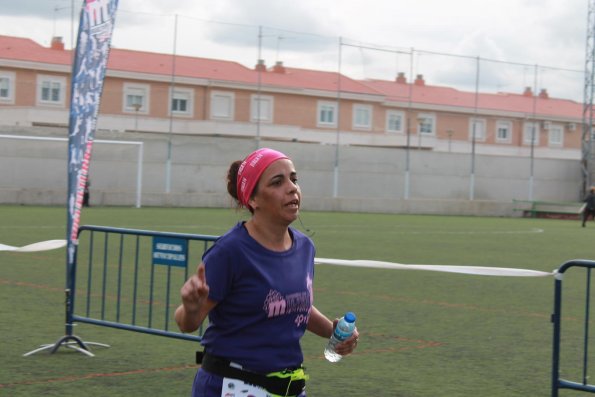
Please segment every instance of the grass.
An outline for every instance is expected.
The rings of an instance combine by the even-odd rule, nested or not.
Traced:
[[[330,317],[337,317],[349,310],[356,312],[361,336],[357,353],[333,365],[324,360],[322,352],[326,341],[307,333],[302,342],[309,377],[309,396],[393,396],[410,397],[545,396],[550,394],[553,290],[553,278],[515,278],[474,276],[432,272],[350,268],[321,265],[316,267],[315,305]],[[0,252],[0,327],[1,339],[0,396],[97,396],[188,396],[196,368],[193,362],[196,343],[79,323],[74,332],[85,340],[110,344],[110,348],[93,348],[93,359],[63,347],[54,355],[44,352],[26,358],[21,355],[45,343],[53,343],[64,334],[65,250],[32,253]],[[371,259],[405,263],[513,267],[551,271],[572,258],[594,259],[595,222],[582,229],[579,222],[558,220],[308,212],[301,215],[304,226],[297,222],[296,228],[308,228],[317,247],[317,257],[347,259]],[[82,224],[219,235],[246,215],[230,209],[128,208],[90,208],[83,210]],[[38,241],[64,238],[66,209],[54,207],[0,206],[0,243],[19,246]],[[562,374],[567,380],[580,380],[585,274],[578,270],[567,274],[565,285]],[[577,393],[561,391],[559,396],[569,396]]]

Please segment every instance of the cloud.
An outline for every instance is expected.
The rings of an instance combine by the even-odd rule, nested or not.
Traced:
[[[177,54],[236,61],[252,67],[260,56],[269,65],[280,59],[288,66],[338,71],[339,36],[355,47],[342,47],[341,72],[355,78],[370,78],[393,79],[399,71],[409,75],[411,66],[408,52],[411,48],[423,52],[414,59],[413,74],[423,74],[429,84],[448,85],[474,90],[476,56],[483,58],[480,72],[481,90],[517,92],[534,84],[534,65],[539,64],[538,86],[547,88],[553,96],[555,92],[573,92],[573,98],[582,99],[582,76],[575,71],[584,69],[586,36],[587,4],[586,0],[491,0],[446,2],[442,0],[420,0],[406,5],[394,0],[351,0],[334,1],[316,0],[179,0],[172,2],[157,0],[120,0],[113,43],[116,47],[136,50],[171,53],[174,46],[174,30]],[[71,34],[71,3],[75,8],[76,25],[83,0],[4,0],[0,17],[0,33],[31,38],[47,46],[52,35],[64,36],[68,48]],[[387,53],[356,46],[359,44],[393,50]],[[571,69],[575,72],[546,69],[545,66]],[[262,26],[262,35],[259,48],[258,26]],[[486,62],[486,58],[498,60],[503,64]],[[464,55],[468,57],[460,59],[452,55]],[[174,15],[179,16],[174,29]]]
[[[258,27],[262,26],[261,46],[266,49],[302,52],[326,50],[329,46],[336,45],[336,38],[334,42],[324,14],[316,11],[316,7],[310,7],[308,2],[256,0],[235,1],[231,0],[223,0],[215,3],[212,13],[213,20],[225,21],[229,22],[214,24],[208,31],[208,38],[215,42],[227,45],[253,46],[258,40]]]
[[[260,25],[292,31],[306,31],[315,33],[325,31],[324,26],[319,23],[325,18],[309,6],[308,1],[294,2],[285,1],[255,0],[221,0],[217,2],[211,16],[216,19],[256,26]]]
[[[27,0],[7,1],[9,0],[3,2],[2,9],[2,14],[6,16],[31,17],[45,18],[49,19],[53,18],[70,19],[71,0],[55,0],[51,1]],[[75,2],[75,8],[77,3],[79,2]]]

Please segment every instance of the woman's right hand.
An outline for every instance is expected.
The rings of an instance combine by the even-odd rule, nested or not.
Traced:
[[[209,287],[206,281],[205,271],[205,267],[202,262],[198,267],[197,272],[194,274],[185,282],[180,291],[182,303],[176,310],[175,315],[175,319],[179,327],[182,332],[193,332],[200,326],[212,308],[216,306],[216,302],[212,301],[208,299],[209,291]]]
[[[197,272],[190,277],[181,288],[181,296],[182,302],[187,312],[197,312],[208,296],[209,292],[209,287],[206,281],[205,272],[205,266],[201,263],[198,267]]]

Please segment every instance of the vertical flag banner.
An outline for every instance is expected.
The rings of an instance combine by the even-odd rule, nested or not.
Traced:
[[[71,99],[69,119],[68,162],[68,183],[67,206],[68,211],[67,232],[67,260],[70,273],[73,263],[82,206],[85,186],[88,178],[92,145],[96,128],[97,117],[106,69],[118,0],[84,0],[81,12],[75,57],[72,68]]]

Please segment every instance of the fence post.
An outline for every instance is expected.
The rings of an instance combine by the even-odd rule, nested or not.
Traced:
[[[588,350],[590,312],[590,297],[591,271],[595,266],[595,261],[577,259],[565,263],[555,272],[555,282],[554,313],[552,314],[553,330],[552,374],[551,385],[552,389],[551,394],[552,397],[558,397],[559,389],[568,389],[586,392],[595,393],[595,385],[587,383],[588,379],[587,372],[588,366],[588,362],[587,358]],[[560,378],[560,365],[562,306],[562,283],[565,272],[571,267],[581,267],[586,269],[587,273],[587,281],[585,293],[586,299],[585,307],[584,330],[583,353],[583,365],[582,378],[581,382],[570,381]]]
[[[552,384],[552,397],[558,397],[558,388],[559,366],[560,341],[561,323],[561,301],[563,273],[556,273],[555,278],[554,314],[553,312],[551,319],[553,323],[553,345],[552,368],[552,376],[551,380]]]

